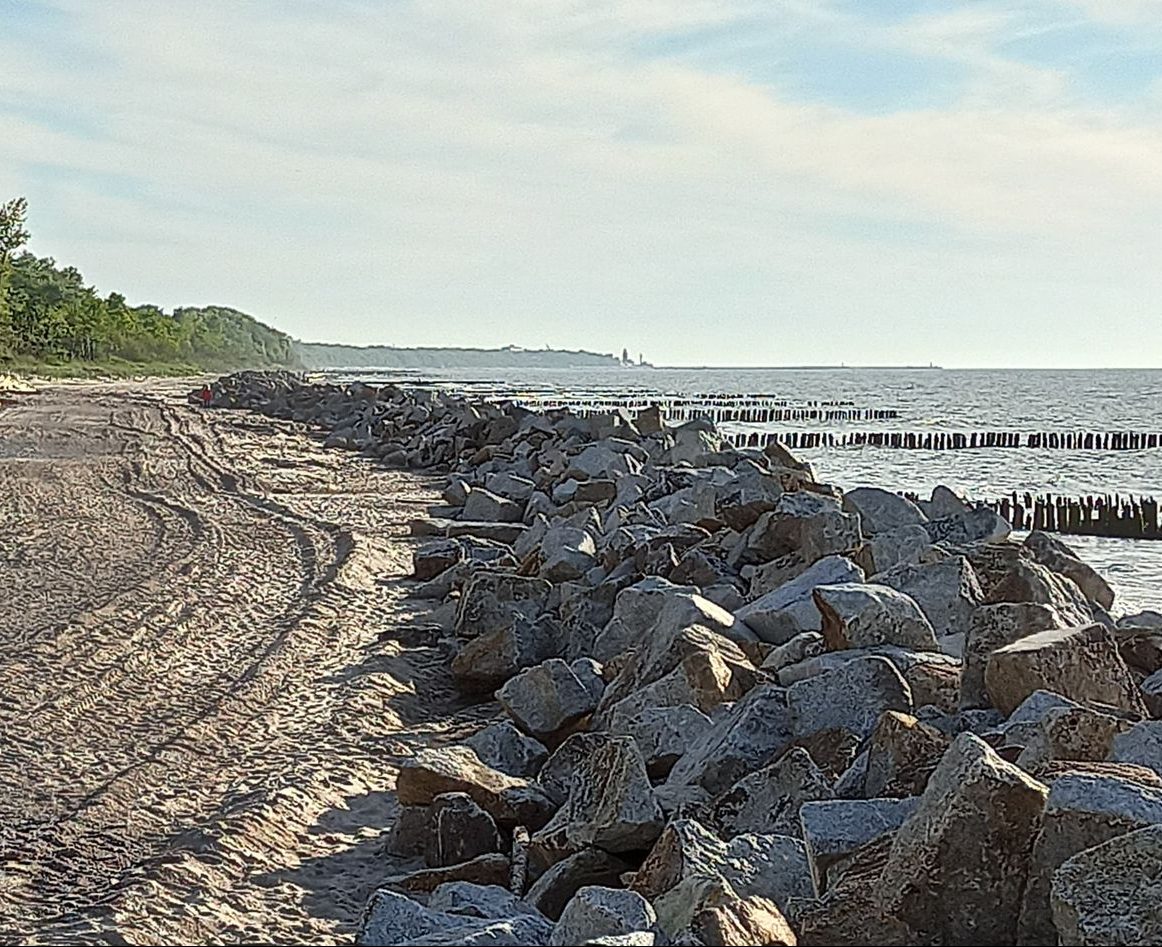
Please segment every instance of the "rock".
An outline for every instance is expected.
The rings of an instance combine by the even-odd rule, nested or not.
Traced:
[[[1128,614],[1118,619],[1117,626],[1127,628],[1141,628],[1162,629],[1162,612],[1154,610],[1144,610],[1136,613]]]
[[[518,541],[526,529],[523,523],[515,522],[482,522],[467,520],[459,521],[434,521],[440,534],[451,538],[460,537],[471,537],[479,540],[490,541],[505,545],[512,546]]]
[[[1162,883],[1162,825],[1151,825],[1114,838],[1080,852],[1070,858],[1054,873],[1051,889],[1051,911],[1056,934],[1062,944],[1098,947],[1111,944],[1156,944],[1162,942],[1162,915],[1158,908],[1158,891]]]
[[[560,649],[560,629],[550,616],[544,615],[532,620],[516,613],[507,627],[483,634],[469,640],[461,648],[452,661],[451,672],[460,688],[467,693],[491,693],[523,670],[533,667],[550,658],[556,657]]]
[[[1066,625],[1072,626],[1092,623],[1098,616],[1081,591],[1072,580],[1060,575],[1037,563],[1019,557],[1007,573],[988,593],[986,601],[990,603],[1013,602],[1027,602],[1049,606],[1062,616]]]
[[[1010,713],[1036,689],[1048,690],[1080,702],[1091,701],[1107,704],[1144,716],[1146,712],[1143,702],[1108,630],[1100,623],[1086,626],[1050,630],[1031,635],[993,652],[988,659],[985,675],[986,689],[991,703],[1004,713]]]
[[[744,776],[758,769],[781,754],[792,741],[791,714],[784,689],[772,684],[757,686],[747,694],[699,740],[691,743],[689,749],[674,766],[666,782],[659,790],[659,797],[668,811],[673,811],[683,803],[702,803],[723,792]]]
[[[866,546],[871,559],[871,568],[866,571],[873,573],[880,573],[902,564],[917,564],[927,560],[934,552],[927,530],[921,525],[903,527],[874,535]]]
[[[803,632],[781,645],[775,647],[762,663],[762,670],[775,673],[784,668],[823,654],[826,649],[823,635],[818,632]]]
[[[1113,606],[1114,593],[1106,581],[1091,567],[1080,559],[1073,549],[1056,537],[1041,531],[1032,531],[1024,541],[1023,546],[1030,551],[1038,563],[1071,580],[1079,587],[1087,599],[1108,610]]]
[[[523,505],[495,494],[481,487],[473,487],[469,493],[463,509],[463,518],[468,521],[479,522],[502,522],[513,523],[520,522],[523,517]]]
[[[480,855],[501,851],[501,839],[494,820],[464,792],[437,795],[427,810],[427,836],[424,854],[426,864],[430,867],[441,867],[463,863]]]
[[[938,650],[935,634],[931,624],[911,598],[890,588],[869,584],[846,583],[834,585],[820,585],[813,590],[812,596],[822,618],[822,634],[829,650],[873,647],[883,643],[916,650]]]
[[[541,544],[541,555],[543,563],[538,574],[542,578],[558,583],[581,578],[596,564],[596,546],[592,537],[586,530],[573,526],[563,525],[547,529]]]
[[[555,658],[521,672],[506,683],[497,693],[497,698],[504,710],[522,730],[539,740],[551,743],[558,742],[567,729],[591,713],[597,706],[598,698],[577,676],[568,663],[561,659]]]
[[[799,682],[788,688],[787,697],[793,721],[794,734],[798,738],[804,738],[826,731],[843,730],[862,738],[870,734],[882,713],[891,710],[911,713],[913,705],[910,688],[892,662],[880,656],[854,658],[835,670]]]
[[[947,714],[955,714],[960,706],[961,676],[962,671],[959,662],[942,653],[930,652],[911,653],[930,660],[913,660],[905,662],[901,656],[886,654],[900,669],[912,693],[913,702],[916,707],[932,706]]]
[[[863,788],[864,795],[871,797],[905,797],[922,795],[929,779],[951,742],[950,736],[921,722],[911,715],[889,711],[881,716],[873,731],[869,742]]]
[[[536,484],[530,479],[507,472],[499,472],[490,475],[486,478],[485,485],[489,491],[498,496],[520,503],[527,501],[536,490]]]
[[[487,853],[465,862],[447,866],[423,869],[385,878],[380,882],[384,887],[407,893],[427,894],[444,884],[460,881],[481,885],[499,885],[507,883],[511,868],[508,856],[500,853]]]
[[[445,793],[465,792],[503,828],[522,824],[534,829],[544,825],[554,809],[553,803],[540,789],[526,780],[508,775],[483,764],[473,750],[464,746],[451,746],[435,749],[424,749],[401,761],[396,788],[401,805],[430,805],[436,797]]]
[[[1042,825],[1033,849],[1020,917],[1019,935],[1022,943],[1054,943],[1056,938],[1050,903],[1050,892],[1053,875],[1062,864],[1076,854],[1115,837],[1152,824],[1162,824],[1162,792],[1116,776],[1105,776],[1078,772],[1061,774],[1051,782]]]
[[[595,846],[616,854],[646,848],[656,839],[662,828],[662,814],[646,773],[644,761],[633,740],[629,737],[617,736],[603,739],[574,770],[567,800],[545,830],[547,835],[560,830],[570,845],[576,848]]]
[[[1027,772],[1053,760],[1082,761],[1103,761],[1109,756],[1112,742],[1116,735],[1130,726],[1128,721],[1083,707],[1068,707],[1052,709],[1042,717],[1031,738],[1015,762]]]
[[[1035,737],[1040,728],[1041,722],[1047,714],[1057,709],[1080,708],[1078,703],[1047,690],[1036,690],[1031,694],[997,727],[1004,736],[1005,745],[1024,747]]]
[[[784,489],[777,478],[768,474],[750,462],[735,467],[733,480],[717,489],[715,514],[733,530],[741,532],[751,526],[761,515],[774,509]]]
[[[551,922],[534,914],[520,913],[504,918],[483,918],[433,909],[422,905],[403,894],[382,887],[372,894],[364,910],[356,936],[355,943],[364,947],[376,947],[417,943],[475,945],[519,945],[547,943],[552,931]]]
[[[447,539],[441,539],[421,545],[413,553],[413,578],[423,581],[432,579],[463,559],[463,550],[458,542]]]
[[[917,932],[922,942],[957,944],[1015,944],[1025,875],[1047,797],[1046,787],[1004,760],[975,735],[966,732],[956,738],[931,777],[918,806],[896,833],[880,883],[879,900],[884,910]]]
[[[646,636],[671,635],[681,628],[696,624],[729,638],[753,638],[736,620],[733,615],[698,594],[694,588],[678,586],[658,577],[650,577],[618,593],[612,617],[595,642],[593,657],[601,661],[609,661],[625,650],[636,647]]]
[[[1162,776],[1162,721],[1150,720],[1136,723],[1113,736],[1108,757],[1113,762],[1136,764],[1147,768]]]
[[[427,839],[427,806],[401,806],[398,814],[390,828],[385,848],[389,853],[403,857],[412,857],[422,855]]]
[[[605,683],[603,676],[603,668],[601,664],[590,658],[582,657],[569,662],[570,669],[590,694],[594,702],[599,702],[604,693]]]
[[[984,506],[979,506],[945,518],[932,519],[924,525],[931,541],[958,544],[999,541],[1007,538],[1011,530],[1009,526],[999,514]]]
[[[565,906],[578,890],[589,885],[599,885],[610,887],[619,884],[622,874],[630,870],[630,865],[619,858],[598,848],[585,847],[555,863],[537,879],[527,894],[525,900],[547,917],[554,919],[559,918]]]
[[[822,895],[827,886],[827,871],[831,866],[880,836],[896,832],[918,806],[917,798],[903,799],[876,799],[832,800],[804,803],[800,810],[802,833],[817,895]]]
[[[605,720],[611,732],[632,737],[641,752],[651,779],[662,779],[670,772],[677,761],[689,748],[703,738],[713,727],[712,721],[706,714],[689,704],[679,704],[672,706],[644,707],[638,710],[630,707],[631,698],[614,705]]]
[[[825,556],[855,549],[860,543],[859,517],[843,512],[837,500],[817,493],[798,491],[782,494],[771,512],[763,514],[748,532],[746,558],[752,562],[764,562],[794,553],[807,563],[812,563]]]
[[[549,941],[555,947],[566,947],[587,942],[593,938],[611,935],[627,934],[654,928],[657,918],[653,908],[639,893],[610,887],[588,886],[580,889],[565,907]]]
[[[504,887],[496,885],[481,885],[467,882],[458,881],[440,884],[430,895],[426,905],[431,910],[487,919],[504,919],[520,913],[538,917],[540,913]]]
[[[804,631],[820,631],[822,620],[812,594],[816,586],[863,581],[865,575],[853,562],[841,556],[828,556],[817,561],[803,573],[745,606],[734,616],[749,627],[761,640],[774,644],[783,644]]]
[[[689,878],[724,879],[742,896],[756,895],[770,899],[784,911],[793,898],[810,897],[813,891],[804,845],[800,840],[780,835],[740,835],[726,844],[694,819],[677,819],[668,823],[652,849],[630,881],[630,887],[656,904],[659,897]]]
[[[550,584],[545,580],[483,570],[475,573],[463,591],[457,610],[455,628],[457,636],[469,638],[507,629],[518,616],[531,622],[540,615],[551,590]]]
[[[708,820],[726,840],[747,833],[800,836],[802,831],[799,819],[799,808],[806,802],[833,799],[834,794],[831,782],[802,747],[792,747],[773,763],[744,777],[715,799],[709,810]]]
[[[548,757],[548,750],[543,744],[523,733],[508,720],[492,724],[465,740],[465,745],[473,749],[484,764],[510,776],[519,777],[534,777]]]
[[[920,564],[904,564],[872,577],[871,582],[887,585],[905,594],[914,600],[931,624],[938,639],[954,635],[963,635],[966,639],[976,610],[982,603],[984,595],[974,569],[966,557],[954,556],[936,562]]]
[[[964,649],[964,668],[961,680],[961,707],[965,709],[984,708],[989,706],[989,699],[985,685],[985,671],[990,655],[997,649],[1040,631],[1064,627],[1064,620],[1051,607],[1028,603],[1004,603],[983,606],[974,611]]]
[[[867,537],[901,528],[925,524],[927,518],[919,508],[909,500],[889,491],[870,487],[862,487],[847,492],[844,496],[842,506],[847,513],[858,514],[862,533]]]
[[[929,502],[919,504],[930,520],[940,519],[957,516],[969,511],[970,507],[968,503],[951,489],[944,485],[939,485],[933,489]]]
[[[772,903],[763,899],[751,897],[726,904],[721,904],[705,907],[692,919],[690,930],[700,943],[771,945],[794,945],[798,943],[793,930],[782,915]]]

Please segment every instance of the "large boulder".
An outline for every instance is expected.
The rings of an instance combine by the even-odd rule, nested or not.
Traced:
[[[867,571],[871,573],[881,573],[900,565],[921,563],[941,555],[933,546],[927,531],[921,524],[902,527],[874,535],[864,547],[865,553],[871,559]]]
[[[544,831],[547,836],[559,831],[571,848],[594,846],[613,853],[618,853],[648,848],[661,832],[663,822],[661,811],[647,775],[644,761],[633,740],[624,736],[613,737],[605,736],[580,763],[574,771],[568,798]]]
[[[648,772],[653,779],[660,779],[668,775],[679,758],[710,731],[714,725],[710,717],[689,702],[665,706],[651,706],[633,707],[634,698],[627,698],[612,707],[604,720],[611,731],[634,739],[645,761]],[[682,667],[671,673],[681,673]]]
[[[511,776],[485,765],[471,748],[462,745],[422,750],[400,762],[396,788],[400,803],[405,806],[430,805],[437,796],[447,793],[465,792],[503,828],[522,824],[534,829],[544,825],[556,807],[538,786],[520,778]]]
[[[813,590],[812,596],[822,618],[822,634],[829,650],[866,648],[884,644],[922,651],[937,651],[938,647],[933,628],[916,603],[908,596],[888,587],[871,584],[846,583],[833,585],[820,585]]]
[[[867,537],[905,527],[921,525],[928,519],[916,504],[905,498],[886,490],[870,487],[861,487],[849,491],[844,495],[842,505],[846,512],[858,515],[862,533]]]
[[[802,831],[799,816],[800,807],[806,802],[833,799],[834,795],[831,781],[802,747],[792,747],[774,762],[744,777],[715,799],[709,810],[707,818],[723,837],[729,839],[737,835],[748,833],[800,836]]]
[[[506,683],[495,695],[503,708],[521,729],[538,740],[554,743],[572,726],[593,712],[601,695],[593,692],[578,676],[570,665],[562,659],[554,658],[521,672]]]
[[[993,651],[1040,631],[1065,627],[1065,621],[1056,611],[1047,606],[1029,603],[1003,603],[978,607],[973,614],[964,648],[961,687],[961,708],[976,709],[990,706],[985,683],[985,671],[990,657]]]
[[[941,542],[959,545],[986,542],[996,542],[1007,538],[1011,531],[1007,522],[998,514],[987,507],[979,506],[942,518],[931,519],[923,525],[933,543]]]
[[[821,896],[826,889],[830,867],[883,835],[895,833],[917,807],[918,799],[840,799],[805,803],[800,810],[801,827],[816,892]]]
[[[619,885],[621,876],[630,870],[630,865],[618,857],[595,847],[584,847],[555,863],[539,876],[524,898],[527,902],[546,916],[555,920],[559,918],[566,905],[581,887],[592,885],[611,887]]]
[[[1151,825],[1116,837],[1075,854],[1060,866],[1054,874],[1051,889],[1052,920],[1060,943],[1069,947],[1102,947],[1113,944],[1162,944],[1162,914],[1159,910],[1158,892],[1162,885],[1162,825]]]
[[[501,839],[494,820],[465,793],[446,793],[436,797],[428,808],[426,842],[424,856],[428,867],[438,867],[459,864],[488,853],[502,851]]]
[[[1031,772],[1051,761],[1103,761],[1109,757],[1112,743],[1117,735],[1130,727],[1130,722],[1122,718],[1085,707],[1064,707],[1053,709],[1044,714],[1015,762],[1022,768]]]
[[[1026,602],[1045,605],[1053,609],[1064,618],[1067,625],[1078,625],[1087,624],[1101,617],[1100,611],[1096,612],[1079,588],[1072,580],[1024,557],[1018,557],[1004,577],[988,593],[985,600],[991,604],[1006,602]]]
[[[456,913],[427,907],[396,891],[383,887],[373,893],[364,909],[354,942],[361,947],[396,947],[409,944],[504,945],[547,944],[553,930],[551,922],[535,912],[523,912],[514,906],[511,914],[496,916],[491,910],[486,918],[476,914]]]
[[[905,797],[922,795],[929,779],[951,742],[951,737],[942,731],[918,720],[915,716],[888,710],[880,718],[873,731],[868,746],[862,793],[870,798],[883,797]]]
[[[783,644],[799,634],[808,631],[820,631],[822,619],[811,592],[818,586],[844,583],[863,582],[864,572],[850,560],[842,556],[834,555],[820,559],[799,575],[749,603],[735,613],[735,617],[750,628],[761,640],[774,644]]]
[[[532,667],[552,657],[556,657],[560,649],[560,628],[549,616],[543,615],[531,620],[522,614],[516,614],[506,627],[480,635],[465,642],[451,663],[452,674],[461,690],[470,693],[491,693],[522,670]]]
[[[965,557],[953,556],[937,562],[899,565],[885,572],[872,576],[871,582],[887,585],[911,597],[931,623],[938,639],[956,636],[967,637],[975,611],[983,602],[984,594],[972,565]]]
[[[843,512],[837,500],[815,492],[797,491],[782,494],[771,512],[763,514],[747,533],[747,560],[754,562],[765,562],[790,554],[798,555],[804,562],[811,563],[825,556],[855,549],[861,543],[859,516]]]
[[[474,750],[482,762],[488,766],[514,777],[534,777],[548,757],[548,750],[544,745],[523,733],[509,721],[502,721],[490,725],[465,740],[464,744]]]
[[[458,604],[455,622],[457,636],[469,638],[507,629],[518,616],[532,621],[542,612],[551,590],[550,584],[544,580],[485,570],[475,573],[465,588]]]
[[[463,519],[472,522],[519,522],[523,518],[524,508],[523,504],[501,496],[481,487],[472,487],[463,508]]]
[[[559,525],[547,530],[542,540],[540,549],[542,564],[538,574],[542,578],[554,583],[558,583],[581,578],[596,564],[597,549],[593,538],[585,529],[568,525]]]
[[[704,803],[723,792],[743,777],[773,760],[789,746],[792,738],[790,709],[787,703],[787,691],[773,684],[764,684],[754,688],[740,700],[700,739],[693,743],[672,769],[666,782],[659,790],[659,797],[668,811],[673,811],[685,803]]]
[[[588,942],[595,938],[652,930],[656,923],[657,917],[651,904],[637,892],[608,887],[588,886],[580,889],[565,907],[549,941],[550,947],[570,947]]]
[[[1162,824],[1162,791],[1121,777],[1079,772],[1067,773],[1052,780],[1041,828],[1033,849],[1020,919],[1020,935],[1022,944],[1054,943],[1056,936],[1050,903],[1050,893],[1053,875],[1064,862],[1078,853],[1120,835],[1150,825]]]
[[[1110,743],[1109,759],[1115,762],[1135,764],[1146,767],[1162,776],[1162,720],[1149,720],[1136,723],[1115,734]]]
[[[1022,895],[1034,839],[1040,826],[1047,793],[1045,786],[1002,759],[977,736],[966,732],[957,737],[934,772],[915,812],[896,833],[880,884],[880,902],[884,909],[919,934],[922,943],[973,944],[1014,944]]]
[[[1036,689],[1048,690],[1081,702],[1089,701],[1103,703],[1145,716],[1146,710],[1136,685],[1120,655],[1117,646],[1108,629],[1100,624],[1044,631],[1024,638],[996,650],[988,658],[985,675],[985,684],[991,704],[1007,715]]]
[[[1086,598],[1108,610],[1113,606],[1114,592],[1105,579],[1079,557],[1073,549],[1056,537],[1042,531],[1033,531],[1026,538],[1023,545],[1031,553],[1038,563],[1071,580],[1079,587]]]
[[[798,682],[788,689],[787,696],[796,738],[806,738],[828,731],[845,731],[862,739],[871,733],[882,713],[891,710],[909,713],[914,709],[910,687],[892,662],[881,656],[855,657],[836,669]]]

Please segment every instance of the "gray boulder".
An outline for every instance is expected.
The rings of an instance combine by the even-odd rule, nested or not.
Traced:
[[[858,583],[820,585],[813,590],[812,596],[822,618],[822,634],[829,650],[859,649],[886,644],[922,651],[937,651],[938,647],[932,626],[919,607],[910,597],[889,587]]]
[[[472,522],[498,522],[515,523],[522,521],[524,509],[522,504],[500,496],[482,487],[473,487],[470,491],[463,508],[463,519]]]
[[[574,526],[562,525],[549,528],[542,539],[541,548],[542,565],[537,575],[551,582],[558,583],[581,578],[596,564],[597,549],[592,536],[584,529]]]
[[[902,799],[868,799],[812,801],[804,803],[800,810],[801,830],[817,895],[821,896],[827,888],[827,872],[831,866],[881,836],[894,833],[915,810],[920,800],[914,798]]]
[[[909,713],[913,710],[912,691],[892,662],[881,656],[857,657],[836,669],[796,683],[787,690],[787,698],[796,738],[806,738],[828,731],[846,731],[860,738],[869,736],[883,712],[893,710]]]
[[[964,648],[961,688],[961,707],[966,710],[990,707],[985,681],[985,672],[988,661],[993,651],[1040,631],[1065,627],[1065,621],[1056,611],[1047,606],[1029,603],[1004,603],[982,606],[973,613]]]
[[[747,559],[753,562],[769,561],[793,553],[808,564],[822,557],[855,549],[860,544],[861,536],[858,516],[843,512],[838,501],[818,493],[799,491],[782,494],[771,512],[763,514],[747,533]]]
[[[872,536],[865,548],[871,559],[871,572],[879,573],[902,564],[916,564],[926,561],[938,554],[933,547],[927,531],[922,525],[905,526]]]
[[[658,920],[653,908],[647,900],[636,892],[608,887],[588,886],[580,889],[565,907],[549,941],[551,947],[567,947],[588,942],[594,938],[628,934],[653,928]]]
[[[864,572],[850,560],[841,556],[829,556],[819,560],[798,576],[751,602],[735,613],[735,617],[749,627],[761,640],[774,644],[783,644],[802,632],[821,630],[822,621],[818,608],[811,594],[817,586],[864,581]]]
[[[579,679],[568,663],[561,659],[555,658],[521,672],[506,683],[496,694],[502,707],[522,730],[539,740],[553,741],[570,727],[594,711],[600,698]]]
[[[928,519],[915,503],[887,490],[870,487],[861,487],[847,492],[843,498],[842,506],[847,513],[858,514],[862,533],[867,537],[905,527],[923,525]]]
[[[509,721],[502,721],[490,725],[464,741],[465,745],[474,750],[482,762],[488,766],[514,777],[534,777],[548,757],[548,750],[543,744],[523,733]]]
[[[460,637],[470,638],[507,629],[518,616],[532,622],[543,610],[551,589],[550,583],[542,579],[528,578],[505,573],[484,570],[474,573],[465,588],[458,604],[455,625],[456,634]]]
[[[1107,610],[1113,606],[1114,592],[1107,582],[1090,566],[1080,559],[1074,550],[1058,538],[1042,531],[1034,531],[1027,536],[1023,545],[1041,565],[1073,581],[1087,598]]]
[[[488,853],[502,851],[501,839],[494,820],[465,793],[448,793],[437,796],[428,808],[426,841],[424,853],[426,863],[430,868],[459,864]]]
[[[944,518],[932,519],[924,525],[932,542],[941,542],[959,545],[983,542],[996,542],[1006,539],[1011,531],[1008,524],[999,514],[981,505]]]
[[[706,818],[726,840],[747,833],[801,836],[799,810],[804,803],[835,798],[832,783],[803,747],[792,747],[774,762],[744,777],[715,799]]]
[[[548,943],[552,930],[552,923],[536,914],[519,913],[504,919],[476,917],[429,908],[396,891],[384,888],[373,893],[365,908],[356,934],[355,943],[364,947],[397,947],[415,944],[482,945],[523,945]]]
[[[966,640],[976,609],[982,604],[984,595],[974,569],[966,558],[957,556],[930,563],[901,565],[872,577],[869,581],[889,586],[913,599],[930,622],[938,639],[960,634]]]
[[[1162,720],[1149,720],[1135,723],[1112,737],[1108,759],[1115,762],[1136,764],[1152,770],[1162,776]]]

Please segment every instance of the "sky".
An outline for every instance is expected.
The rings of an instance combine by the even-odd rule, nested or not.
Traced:
[[[0,198],[28,197],[33,251],[75,266],[103,293],[122,292],[132,304],[235,306],[301,339],[362,344],[559,347],[642,354],[657,365],[938,364],[950,367],[1162,366],[1162,0],[925,0],[197,0],[0,0]]]

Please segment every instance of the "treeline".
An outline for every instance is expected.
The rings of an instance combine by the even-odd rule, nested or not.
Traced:
[[[17,251],[29,236],[24,226],[25,202],[19,200],[0,206],[0,364],[123,363],[212,370],[232,370],[241,368],[298,367],[290,337],[236,310],[223,307],[179,308],[169,315],[153,305],[129,306],[119,293],[102,298],[74,267],[61,267],[52,259]]]

